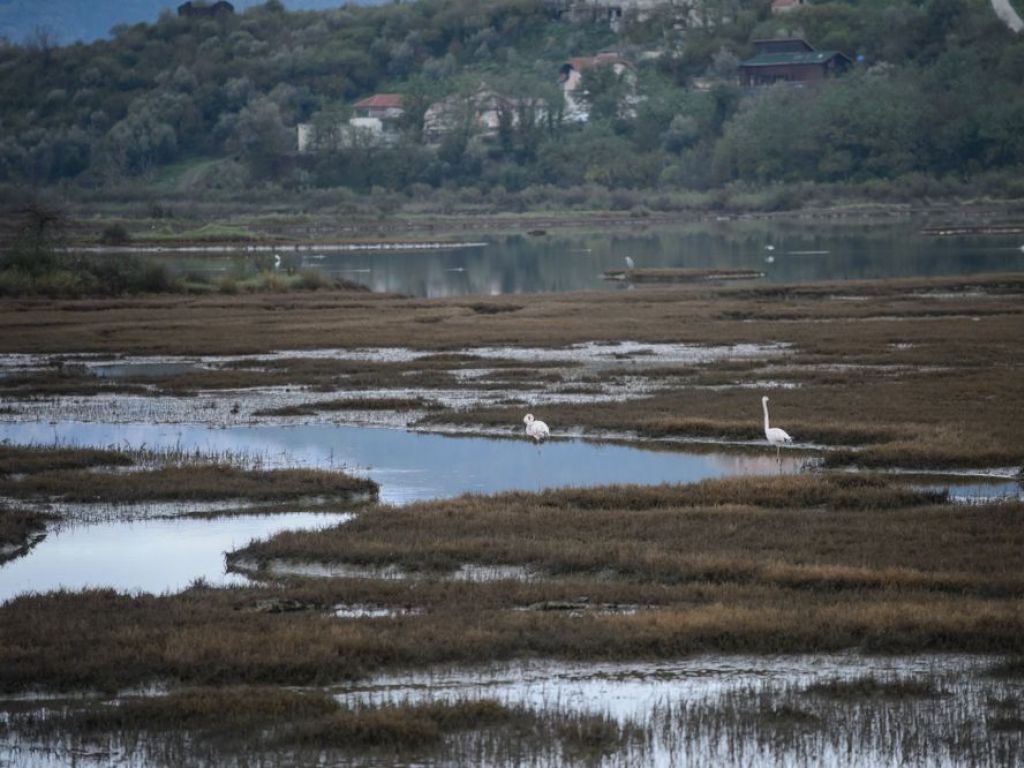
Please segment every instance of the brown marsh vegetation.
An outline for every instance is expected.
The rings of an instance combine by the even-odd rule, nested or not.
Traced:
[[[464,497],[402,508],[372,506],[338,529],[281,535],[243,548],[232,557],[265,565],[253,587],[214,590],[200,583],[177,595],[120,594],[107,589],[20,596],[0,606],[0,691],[117,689],[160,682],[173,688],[167,699],[50,715],[53,733],[166,733],[186,755],[192,731],[218,751],[222,743],[299,751],[325,742],[368,759],[405,750],[449,749],[455,731],[498,729],[498,759],[533,733],[554,734],[547,756],[595,759],[633,739],[633,731],[600,719],[567,720],[487,703],[344,709],[323,695],[252,686],[316,685],[363,678],[376,672],[513,659],[670,659],[701,652],[785,653],[815,651],[1024,653],[1024,503],[964,506],[875,477],[824,472],[801,476],[705,482],[687,486],[621,487]],[[802,442],[827,444],[824,464],[922,468],[1020,466],[1024,369],[1024,276],[1011,276],[790,286],[685,285],[612,293],[437,301],[341,293],[184,296],[78,301],[5,300],[0,303],[0,353],[241,354],[297,349],[289,359],[229,364],[160,379],[103,381],[74,370],[27,372],[0,380],[5,399],[117,390],[183,396],[197,391],[289,386],[316,390],[403,389],[393,396],[335,396],[308,408],[418,409],[428,398],[407,390],[492,385],[542,393],[570,382],[584,389],[632,379],[642,384],[634,400],[557,405],[557,418],[531,407],[556,428],[665,438],[761,439],[760,393],[772,392],[772,419]],[[16,498],[121,501],[232,498],[282,500],[356,490],[339,473],[246,469],[222,462],[151,462],[102,451],[0,449],[0,494]],[[660,715],[656,732],[694,738],[692,755],[706,754],[697,734],[735,729],[765,743],[800,748],[802,734],[830,734],[840,722],[882,723],[882,737],[902,744],[889,724],[917,717],[911,705],[946,706],[945,689],[862,681],[768,697],[758,692]],[[593,341],[785,345],[785,356],[689,366],[641,356],[607,367],[476,358],[472,347],[498,345],[551,347]],[[416,579],[274,576],[275,562],[396,566]],[[424,423],[520,428],[525,400],[502,406],[429,414]],[[303,359],[301,349],[405,346],[437,353],[412,362]],[[461,582],[450,577],[463,567],[518,569],[531,577]],[[40,522],[0,510],[0,536],[23,542]],[[984,726],[1016,735],[1020,708],[996,707]],[[338,605],[373,605],[381,614],[339,619]],[[953,745],[968,762],[978,741],[971,735]],[[875,720],[856,718],[864,701],[883,708]],[[479,381],[462,381],[458,372],[491,368]],[[994,673],[1014,681],[1019,660]],[[931,731],[907,749],[927,750]]]
[[[446,502],[367,509],[346,525],[318,532],[285,533],[236,553],[251,559],[394,564],[423,573],[422,579],[285,578],[264,587],[223,590],[196,586],[178,595],[125,595],[106,590],[21,596],[0,607],[0,690],[98,688],[114,690],[142,682],[173,681],[188,684],[322,684],[391,669],[529,657],[588,659],[676,658],[697,652],[914,651],[1023,652],[1024,505],[1016,503],[977,507],[949,505],[932,495],[871,479],[806,476],[706,482],[687,486],[627,487],[461,498]],[[453,581],[445,576],[460,565],[523,565],[542,576],[531,580]],[[341,620],[331,610],[341,603],[395,608],[395,615]],[[581,602],[634,607],[627,611],[538,610]],[[267,610],[267,601],[290,610]]]
[[[539,392],[570,385],[582,392],[611,383],[637,384],[637,396],[626,401],[560,405],[549,421],[555,428],[679,438],[761,439],[760,394],[775,389],[772,418],[800,442],[844,448],[828,456],[828,464],[940,469],[1021,466],[1024,415],[1018,405],[1024,381],[1024,275],[990,275],[973,277],[893,280],[795,285],[649,287],[632,292],[556,294],[509,298],[430,300],[378,295],[325,294],[274,296],[160,297],[97,301],[0,301],[0,324],[11,330],[0,339],[0,352],[171,354],[241,354],[283,349],[398,346],[440,352],[435,356],[407,362],[325,360],[302,358],[236,364],[143,382],[129,378],[103,385],[63,371],[26,373],[0,381],[0,388],[8,397],[146,387],[165,394],[264,386],[296,386],[324,392],[367,389],[423,390],[498,387]],[[744,343],[785,345],[785,356],[695,365],[665,365],[654,357],[624,359],[621,366],[588,370],[572,363],[473,359],[472,347],[487,345],[554,347],[583,341],[624,341],[723,345]],[[524,405],[511,401],[507,408],[488,407],[427,415],[427,423],[518,427]],[[456,374],[467,367],[499,369],[478,379],[463,379]]]
[[[166,466],[123,473],[101,473],[78,470],[43,471],[20,477],[0,479],[0,495],[22,499],[49,499],[76,502],[99,501],[110,504],[124,504],[148,501],[210,501],[230,499],[257,501],[280,501],[319,496],[338,498],[375,495],[377,487],[372,481],[347,475],[339,471],[311,469],[248,469],[221,463]]]
[[[321,691],[294,691],[274,687],[190,688],[154,698],[122,698],[114,706],[91,701],[14,713],[11,721],[20,736],[42,747],[65,739],[102,753],[102,745],[116,744],[146,764],[246,765],[250,759],[260,764],[272,753],[287,764],[390,764],[426,758],[439,759],[448,764],[490,763],[503,765],[530,754],[536,759],[582,761],[586,763],[641,742],[642,729],[632,723],[620,724],[608,716],[565,711],[549,712],[483,699],[348,707]]]
[[[676,283],[733,280],[746,280],[764,277],[764,273],[759,271],[747,269],[666,268],[642,268],[638,269],[627,269],[607,270],[602,275],[603,279],[616,280],[622,280],[635,283]]]
[[[46,530],[47,523],[54,521],[56,517],[36,510],[12,509],[0,503],[0,566],[6,561],[22,554],[30,547],[33,537],[40,535]]]

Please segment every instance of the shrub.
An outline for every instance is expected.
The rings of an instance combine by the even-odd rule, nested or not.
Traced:
[[[161,293],[171,291],[174,287],[174,280],[165,264],[150,262],[143,265],[137,279],[131,287],[136,291]]]
[[[234,276],[229,274],[224,274],[217,282],[217,289],[220,293],[227,294],[237,294],[239,290],[238,282]]]
[[[100,243],[107,245],[122,245],[130,241],[130,235],[124,226],[120,224],[113,224],[104,228],[100,236]]]
[[[33,290],[33,282],[31,276],[22,271],[15,269],[5,269],[0,271],[0,296],[16,296],[30,294]]]
[[[330,277],[321,271],[309,269],[304,269],[299,272],[299,276],[300,280],[299,284],[302,289],[307,290],[316,290],[329,288],[333,286],[333,281]]]

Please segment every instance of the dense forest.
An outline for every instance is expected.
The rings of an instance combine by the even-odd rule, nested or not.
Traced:
[[[156,23],[117,27],[111,40],[60,47],[38,40],[22,45],[0,43],[0,182],[11,188],[27,185],[102,190],[173,184],[175,189],[235,191],[260,187],[290,191],[324,189],[427,191],[439,187],[529,196],[531,188],[704,191],[737,184],[768,185],[785,182],[871,184],[911,178],[924,194],[942,183],[978,183],[995,195],[1024,196],[1024,37],[1008,31],[985,0],[854,0],[814,3],[774,16],[767,0],[701,0],[698,12],[680,20],[672,8],[642,20],[627,16],[616,33],[604,22],[567,22],[544,0],[423,0],[369,7],[350,5],[326,11],[290,12],[274,0],[222,18],[181,18],[165,12]],[[741,88],[736,64],[753,53],[755,38],[801,36],[817,48],[840,50],[856,62],[849,74],[818,87]],[[389,147],[361,147],[304,155],[296,153],[296,124],[342,120],[354,100],[378,92],[402,92],[408,109],[401,140]],[[430,144],[422,134],[423,111],[432,101],[484,87],[512,96],[539,98],[551,106],[544,119],[520,120],[493,141],[479,141],[471,124]],[[635,64],[635,85],[603,67],[584,75],[591,120],[580,124],[560,119],[559,67],[569,58],[613,49]]]

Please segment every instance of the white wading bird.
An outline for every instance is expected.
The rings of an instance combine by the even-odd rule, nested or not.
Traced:
[[[526,432],[527,436],[533,439],[537,444],[550,436],[550,430],[545,422],[536,420],[532,414],[527,414],[523,420],[526,425]]]
[[[788,433],[779,428],[772,428],[769,424],[768,404],[769,398],[763,395],[762,400],[764,415],[764,425],[765,435],[768,442],[776,447],[777,454],[777,458],[781,464],[780,446],[784,444],[792,443],[792,438]]]
[[[635,263],[633,259],[629,256],[625,256],[625,263],[628,270],[633,270],[635,267]]]

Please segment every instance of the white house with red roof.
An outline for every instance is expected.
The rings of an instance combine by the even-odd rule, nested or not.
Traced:
[[[355,102],[352,106],[353,115],[344,125],[318,126],[314,123],[304,123],[297,126],[298,152],[322,151],[357,146],[377,146],[395,144],[400,136],[400,121],[404,114],[403,102],[401,94],[375,94]]]
[[[634,65],[616,52],[603,52],[592,56],[571,58],[559,69],[559,80],[562,87],[565,105],[564,119],[569,122],[586,122],[589,117],[589,110],[585,98],[586,94],[580,88],[584,72],[588,69],[603,66],[611,67],[616,75],[625,79],[632,90],[635,85],[636,78]]]

